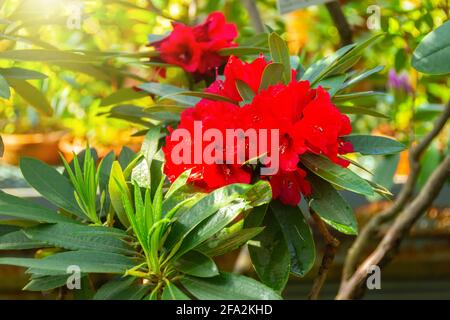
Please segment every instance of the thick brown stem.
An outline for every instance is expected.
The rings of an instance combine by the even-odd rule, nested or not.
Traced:
[[[316,277],[314,280],[312,288],[308,298],[311,300],[317,300],[319,296],[328,274],[328,272],[332,265],[338,249],[340,243],[329,231],[327,227],[323,221],[315,212],[311,211],[311,215],[315,222],[321,235],[324,238],[326,245],[320,268]]]
[[[353,43],[352,36],[352,31],[348,22],[346,18],[338,1],[334,1],[325,4],[331,16],[333,21],[337,28],[341,39],[342,46],[348,45]]]
[[[410,230],[422,214],[431,206],[433,201],[438,195],[444,184],[450,176],[450,154],[444,160],[433,173],[417,197],[411,202],[406,207],[396,219],[393,224],[389,229],[376,249],[358,268],[351,278],[344,282],[341,286],[336,299],[353,299],[359,291],[363,289],[364,283],[368,276],[368,271],[370,267],[375,265],[381,268],[392,260],[396,253],[402,241],[408,234]]]
[[[406,182],[400,192],[393,205],[383,211],[370,220],[364,227],[349,250],[344,265],[342,279],[343,282],[350,278],[357,267],[359,262],[369,245],[371,240],[375,238],[379,231],[380,226],[396,217],[411,199],[420,171],[420,160],[423,154],[437,135],[441,132],[450,117],[450,101],[442,114],[436,122],[433,128],[417,145],[412,147],[410,153],[410,174]]]
[[[256,4],[256,0],[244,0],[244,4],[249,14],[251,24],[257,33],[263,33],[265,30],[264,24],[263,24],[261,16]]]

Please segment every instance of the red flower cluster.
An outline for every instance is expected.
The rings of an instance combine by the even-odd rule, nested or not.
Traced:
[[[192,27],[179,23],[174,23],[172,32],[165,38],[157,42],[151,43],[160,53],[160,57],[164,62],[182,67],[186,71],[191,73],[204,74],[222,65],[226,62],[227,58],[219,55],[218,52],[221,49],[236,46],[233,41],[237,36],[237,28],[235,24],[227,23],[224,15],[220,12],[214,12],[209,15],[204,23]]]
[[[348,117],[342,114],[332,103],[329,94],[322,88],[312,89],[308,81],[296,81],[294,76],[291,84],[275,84],[264,90],[259,89],[264,68],[269,64],[262,56],[250,63],[245,63],[232,56],[225,67],[224,80],[216,80],[206,91],[224,96],[242,104],[242,99],[236,87],[236,79],[245,82],[253,91],[255,95],[252,102],[241,107],[235,104],[220,101],[202,100],[193,108],[188,109],[182,113],[179,127],[193,133],[193,121],[201,121],[204,129],[214,128],[223,132],[227,129],[279,129],[279,171],[274,175],[260,178],[269,179],[273,190],[273,198],[294,206],[301,200],[301,194],[307,195],[311,194],[311,186],[307,180],[306,173],[299,165],[303,154],[311,153],[324,155],[334,162],[345,167],[349,163],[339,158],[339,154],[352,153],[352,145],[340,139],[341,136],[349,134],[352,129]],[[179,143],[170,139],[173,134],[166,139],[164,151],[166,160],[164,172],[172,182],[183,172],[188,169],[192,169],[189,181],[208,190],[214,189],[232,183],[249,183],[255,179],[258,172],[254,166],[221,164],[176,164],[171,157],[172,150]],[[216,157],[224,163],[225,150],[217,150]],[[188,141],[189,147],[195,152],[194,141]],[[200,149],[204,150],[210,142],[204,142]]]

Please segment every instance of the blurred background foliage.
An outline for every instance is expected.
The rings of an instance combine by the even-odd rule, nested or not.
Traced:
[[[54,131],[63,131],[66,142],[73,148],[82,147],[87,139],[92,144],[109,148],[136,143],[131,135],[151,125],[151,121],[129,122],[104,116],[117,100],[117,91],[129,94],[133,85],[158,79],[158,67],[126,56],[117,56],[108,53],[136,53],[148,51],[149,35],[163,35],[171,30],[171,20],[190,24],[199,23],[209,12],[219,10],[224,12],[228,19],[237,24],[240,32],[238,43],[251,43],[256,34],[253,17],[247,8],[248,0],[107,0],[2,0],[0,4],[0,52],[28,49],[67,50],[83,51],[93,61],[17,61],[18,59],[0,59],[0,68],[19,67],[38,71],[47,75],[46,79],[28,81],[46,96],[54,112],[50,117],[30,106],[30,101],[13,92],[10,100],[0,99],[0,131],[4,134],[19,134]],[[384,70],[365,80],[358,89],[385,92],[376,98],[354,100],[355,105],[374,108],[390,117],[385,119],[365,116],[353,116],[355,132],[370,132],[393,136],[407,144],[429,130],[433,120],[450,98],[449,77],[418,74],[410,65],[412,53],[424,36],[449,18],[448,0],[380,0],[375,3],[380,9],[380,29],[387,34],[379,43],[367,50],[355,70],[385,65]],[[267,27],[284,34],[289,43],[291,54],[300,56],[298,61],[305,66],[334,52],[340,45],[339,33],[324,5],[314,6],[284,15],[279,15],[275,0],[258,0],[257,5],[260,16]],[[375,161],[373,157],[364,157],[360,162],[375,171],[375,181],[390,186],[395,171],[399,180],[408,175],[407,151],[399,157],[394,156]],[[359,41],[378,31],[368,29],[367,21],[373,13],[367,11],[374,1],[340,1],[344,13],[352,30],[354,40]],[[439,161],[448,145],[448,130],[443,135],[426,154],[423,171],[426,176]],[[179,68],[169,68],[166,78],[159,81],[181,85],[189,80]],[[151,97],[136,95],[137,100],[133,104],[145,107],[152,106]],[[79,23],[72,18],[79,13],[83,14]]]

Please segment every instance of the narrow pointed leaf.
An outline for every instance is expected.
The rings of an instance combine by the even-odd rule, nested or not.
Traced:
[[[37,89],[26,81],[22,80],[9,78],[7,81],[10,85],[16,92],[18,94],[26,101],[40,112],[44,114],[49,116],[53,114],[53,110],[50,104],[45,96]]]
[[[58,253],[42,259],[24,258],[15,258],[11,257],[7,258],[0,258],[0,265],[11,265],[41,269],[57,272],[66,273],[69,266],[75,265],[80,267],[82,273],[112,273],[123,274],[128,269],[132,268],[135,264],[130,259],[122,255],[112,253],[89,251],[67,251],[69,252]]]
[[[164,288],[161,298],[163,299],[161,300],[191,300],[188,296],[181,291],[176,285],[172,283],[168,283]]]
[[[314,264],[315,260],[315,245],[311,230],[306,220],[298,207],[287,206],[277,201],[273,201],[270,206],[276,219],[278,222],[287,244],[291,262],[290,269],[292,273],[298,276],[303,277],[310,271]]]
[[[259,91],[267,89],[270,86],[283,82],[283,80],[284,66],[280,63],[271,63],[266,66],[263,73],[259,89]]]
[[[36,203],[29,201],[7,194],[0,190],[0,214],[6,216],[29,220],[34,221],[51,223],[62,222],[75,223],[75,221],[71,219],[64,216],[60,215],[56,212],[46,208]]]
[[[326,181],[312,174],[307,176],[312,186],[312,193],[309,199],[309,206],[328,224],[337,230],[346,234],[352,235],[356,235],[358,231],[357,221],[354,213],[351,207],[332,185]]]
[[[108,228],[100,227],[90,227],[82,225],[66,224],[59,223],[52,225],[42,225],[23,230],[24,233],[32,240],[41,242],[47,245],[49,245],[70,250],[87,250],[126,254],[132,254],[136,252],[122,240],[120,238],[107,233],[106,235],[102,232]]]
[[[363,155],[386,155],[391,154],[398,153],[406,149],[406,146],[399,142],[393,139],[381,136],[361,135],[351,135],[343,137],[343,140],[352,143],[354,148],[354,152],[357,152]]]
[[[190,251],[174,261],[174,265],[177,270],[181,272],[192,276],[201,277],[213,277],[219,275],[219,271],[216,265],[212,259],[204,254],[197,251]]]
[[[327,181],[344,189],[352,191],[361,194],[371,196],[374,192],[371,186],[366,181],[350,170],[340,166],[323,157],[311,154],[304,154],[301,159],[301,163],[305,165],[310,171]]]
[[[418,71],[429,74],[446,74],[450,72],[450,63],[449,59],[450,53],[450,41],[449,37],[450,31],[450,21],[446,21],[445,23],[425,36],[419,45],[415,50],[413,54],[412,65]]]
[[[269,36],[269,47],[273,62],[280,63],[284,66],[284,73],[283,78],[285,84],[290,83],[292,78],[292,73],[291,69],[290,60],[289,50],[285,40],[284,40],[277,34],[273,32]]]
[[[254,228],[251,228],[239,230],[231,233],[227,233],[223,235],[220,235],[216,238],[209,240],[196,249],[209,256],[217,256],[222,255],[235,250],[246,244],[249,240],[253,239],[264,230],[264,227],[258,227]]]
[[[259,278],[264,284],[279,292],[283,290],[286,285],[289,278],[290,268],[290,256],[287,244],[282,231],[271,209],[268,211],[262,224],[265,228],[263,232],[256,237],[249,245],[248,247],[252,263]]]
[[[0,98],[7,99],[9,99],[11,95],[10,90],[9,84],[1,73],[0,74]]]
[[[243,105],[251,103],[255,95],[255,94],[253,91],[244,81],[237,79],[235,83],[237,89],[242,99],[242,103],[245,104]]]
[[[61,174],[55,169],[44,163],[38,160],[30,158],[22,158],[20,162],[20,167],[23,175],[27,182],[39,192],[42,196],[55,205],[68,211],[83,219],[86,217],[76,202],[74,194],[75,191],[68,179]]]
[[[39,72],[31,70],[16,67],[13,67],[9,68],[0,68],[0,75],[1,75],[6,78],[18,79],[25,80],[40,80],[45,79],[48,77],[47,76]]]
[[[122,190],[126,190],[126,196],[131,200],[131,195],[128,189],[123,173],[122,169],[118,161],[114,161],[112,166],[111,171],[109,182],[108,189],[110,195],[111,203],[120,221],[124,226],[128,227],[129,223],[122,200]]]

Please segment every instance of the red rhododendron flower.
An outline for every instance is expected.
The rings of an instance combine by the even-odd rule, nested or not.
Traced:
[[[161,60],[167,63],[180,66],[188,72],[198,74],[205,74],[227,62],[227,58],[217,54],[220,49],[236,46],[233,41],[237,36],[237,29],[235,24],[227,23],[224,15],[220,12],[214,12],[209,15],[204,23],[193,27],[178,23],[173,23],[173,31],[165,38],[157,42],[151,43],[160,53]]]
[[[298,167],[296,171],[285,172],[281,171],[270,179],[270,183],[272,188],[273,199],[279,199],[283,203],[289,205],[296,206],[300,202],[301,198],[301,193],[307,196],[311,194],[311,187],[309,183],[305,180],[306,172]]]
[[[233,56],[232,55],[229,59],[224,71],[225,81],[218,80],[210,86],[210,87],[207,91],[225,96],[237,102],[242,101],[242,99],[236,87],[236,80],[242,81],[246,84],[257,94],[260,85],[263,72],[268,63],[265,60],[262,56],[249,63],[244,62]]]
[[[161,41],[158,48],[162,60],[170,64],[178,65],[189,72],[195,72],[199,67],[201,56],[201,48],[197,45],[194,33],[191,28],[188,27],[181,24],[175,24],[174,29],[166,41]]]
[[[260,161],[259,166],[270,167],[274,158],[279,160],[279,171],[273,175],[266,177],[258,177],[258,166],[248,164],[251,144],[249,137],[245,136],[244,163],[227,164],[227,155],[231,154],[236,160],[240,151],[233,141],[220,144],[214,140],[214,161],[209,163],[202,161],[196,164],[180,165],[171,160],[171,154],[178,142],[171,139],[174,133],[167,137],[165,150],[166,162],[164,171],[172,182],[187,168],[192,169],[190,181],[207,190],[211,190],[233,183],[247,183],[259,178],[268,178],[273,189],[273,199],[278,199],[285,204],[294,206],[298,204],[302,195],[310,196],[311,190],[306,171],[301,168],[301,156],[306,153],[319,154],[342,166],[348,166],[348,162],[338,156],[353,151],[353,147],[349,142],[343,141],[341,137],[350,133],[352,129],[348,117],[342,114],[332,102],[329,94],[323,88],[312,89],[308,81],[296,81],[294,76],[291,83],[273,85],[264,90],[259,90],[264,69],[269,63],[262,56],[249,63],[243,62],[237,58],[231,56],[224,72],[224,80],[216,80],[206,91],[221,95],[242,104],[242,99],[236,87],[236,80],[242,81],[250,87],[255,95],[251,103],[241,106],[232,103],[203,99],[194,107],[182,112],[179,128],[184,129],[191,134],[195,133],[194,122],[200,121],[204,130],[215,129],[225,137],[228,129],[255,129],[258,134],[258,142],[266,147],[259,148],[257,156],[267,156],[268,161]],[[201,152],[211,147],[211,141],[195,141],[189,140],[184,142],[191,153],[195,152],[195,143]],[[275,141],[271,135],[262,135],[262,128],[267,132],[275,129],[278,134]]]

